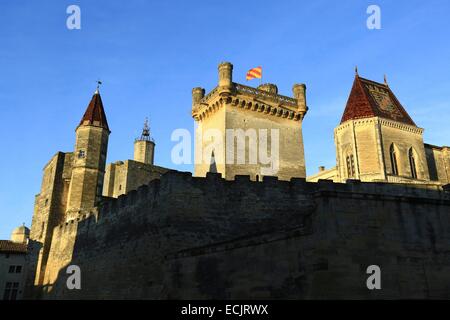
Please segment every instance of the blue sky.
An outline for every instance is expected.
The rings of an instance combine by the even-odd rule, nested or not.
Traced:
[[[191,115],[191,88],[198,86],[211,90],[217,84],[217,64],[223,60],[234,63],[234,81],[244,83],[246,70],[259,65],[263,66],[264,82],[276,83],[281,94],[290,96],[293,83],[306,82],[309,111],[304,121],[304,139],[308,174],[314,173],[319,165],[330,167],[336,164],[332,130],[339,123],[354,76],[354,66],[358,65],[360,75],[381,82],[386,72],[390,86],[417,124],[425,129],[425,141],[437,145],[450,145],[450,21],[448,17],[450,2],[446,0],[437,1],[253,1],[148,1],[140,0],[118,1],[63,1],[1,0],[0,5],[0,129],[0,239],[8,239],[12,229],[23,222],[30,227],[35,193],[39,192],[43,167],[56,151],[71,151],[74,145],[75,129],[95,89],[95,80],[103,80],[101,92],[111,131],[107,162],[132,158],[134,138],[140,134],[144,118],[148,115],[156,145],[155,164],[182,170],[191,170],[191,166],[176,166],[171,163],[170,152],[174,144],[169,138],[175,128],[194,129]],[[81,30],[67,30],[66,25],[66,9],[71,3],[81,7]],[[366,29],[367,8],[371,3],[381,7],[381,30]],[[248,85],[259,85],[256,79]]]

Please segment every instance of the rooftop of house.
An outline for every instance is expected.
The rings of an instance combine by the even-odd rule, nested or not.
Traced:
[[[23,254],[27,252],[27,244],[25,243],[19,243],[8,240],[0,240],[0,253],[16,253]]]

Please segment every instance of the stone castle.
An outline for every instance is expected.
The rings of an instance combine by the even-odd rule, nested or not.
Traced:
[[[357,74],[340,124],[335,131],[337,166],[306,179],[302,127],[307,110],[305,84],[294,84],[292,97],[280,95],[275,84],[264,84],[255,89],[232,81],[232,63],[220,63],[218,85],[207,95],[202,87],[192,89],[192,116],[198,124],[197,135],[211,128],[219,132],[225,144],[234,142],[236,137],[226,135],[227,129],[277,129],[279,133],[278,176],[265,175],[262,164],[246,164],[225,161],[225,150],[209,150],[205,141],[196,144],[196,155],[211,157],[196,164],[194,175],[153,165],[155,145],[146,122],[141,136],[134,143],[134,159],[105,165],[110,130],[99,90],[95,92],[77,128],[74,152],[57,152],[44,167],[41,190],[36,198],[30,238],[30,261],[27,291],[28,298],[61,299],[114,299],[129,298],[148,299],[337,298],[450,298],[450,148],[424,144],[422,133],[387,85],[364,79]],[[382,290],[368,290],[366,268],[370,265],[379,265],[382,271]],[[82,273],[82,290],[69,290],[66,285],[68,265],[78,265]]]

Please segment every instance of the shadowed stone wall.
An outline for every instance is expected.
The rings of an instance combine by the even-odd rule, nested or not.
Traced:
[[[450,194],[439,187],[411,186],[390,184],[350,182],[346,184],[337,184],[327,181],[308,183],[302,178],[278,182],[276,178],[266,177],[263,182],[251,182],[248,176],[237,176],[235,181],[227,181],[212,173],[205,178],[196,178],[187,173],[167,172],[162,178],[116,199],[105,198],[101,208],[82,218],[56,227],[45,275],[44,298],[82,299],[131,298],[158,299],[175,298],[179,299],[214,298],[236,299],[245,298],[273,299],[324,298],[450,298]],[[66,286],[66,266],[76,264],[81,268],[82,290],[68,290]],[[366,268],[374,264],[381,267],[382,290],[368,291]]]

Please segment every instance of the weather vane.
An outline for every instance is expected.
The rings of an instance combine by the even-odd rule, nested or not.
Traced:
[[[99,88],[102,83],[103,82],[99,80],[95,81],[97,82],[97,89],[99,89]]]

